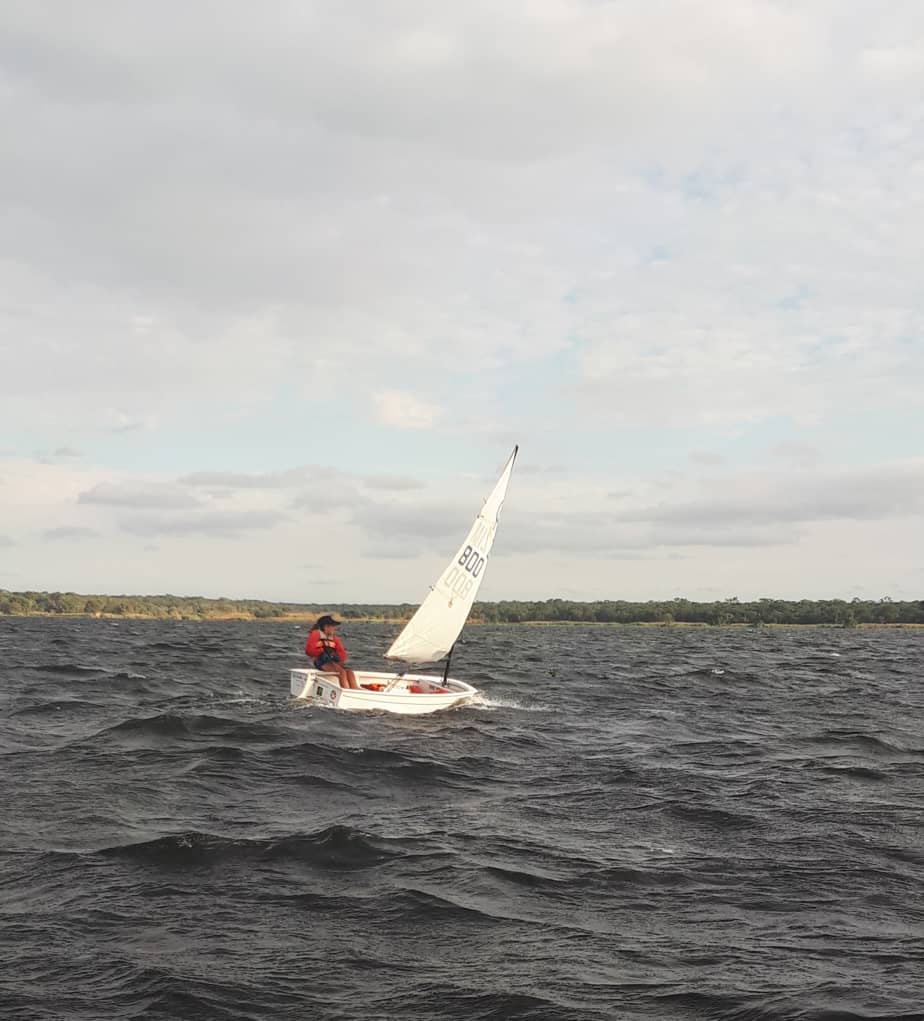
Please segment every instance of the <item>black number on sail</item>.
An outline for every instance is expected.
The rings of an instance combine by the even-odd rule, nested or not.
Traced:
[[[466,546],[458,560],[458,564],[464,567],[466,571],[477,578],[485,563],[485,558],[479,554],[479,552],[471,546]]]

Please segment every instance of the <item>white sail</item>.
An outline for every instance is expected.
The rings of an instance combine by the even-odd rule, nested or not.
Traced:
[[[426,598],[386,653],[386,657],[420,664],[433,663],[447,655],[461,632],[484,577],[488,558],[493,544],[501,509],[518,449],[514,447],[501,475],[474,522],[469,534]]]

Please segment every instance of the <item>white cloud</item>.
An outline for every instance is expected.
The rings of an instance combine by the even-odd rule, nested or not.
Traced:
[[[430,429],[440,416],[440,409],[436,405],[420,399],[409,393],[394,390],[374,394],[374,401],[378,419],[382,424],[402,429]]]

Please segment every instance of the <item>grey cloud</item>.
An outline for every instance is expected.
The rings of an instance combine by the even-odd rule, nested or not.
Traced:
[[[533,553],[537,551],[607,556],[650,548],[651,544],[642,528],[618,523],[611,512],[573,511],[553,513],[532,513],[521,510],[515,510],[505,517],[503,528],[498,533],[495,549],[498,553]]]
[[[252,473],[212,471],[199,471],[179,478],[181,484],[195,487],[237,489],[279,489],[292,488],[313,483],[328,483],[342,478],[342,474],[335,469],[313,465],[307,465],[279,471]]]
[[[371,537],[382,538],[386,545],[376,547],[384,550],[405,548],[406,539],[417,541],[417,552],[424,552],[424,547],[433,548],[434,541],[447,540],[450,547],[465,534],[474,517],[473,512],[463,512],[457,505],[404,505],[367,503],[354,509],[352,521]],[[453,551],[447,547],[447,554]]]
[[[723,31],[689,58],[708,68],[679,93],[665,85],[663,71],[652,80],[638,47],[672,26],[661,17],[621,19],[618,33],[603,6],[579,4],[562,28],[570,45],[525,7],[499,20],[490,5],[473,14],[419,2],[401,7],[291,6],[266,21],[229,6],[217,34],[213,17],[188,11],[183,39],[164,31],[162,20],[143,8],[112,5],[86,11],[79,24],[24,10],[7,16],[8,70],[31,122],[6,170],[7,180],[25,198],[37,250],[53,251],[56,234],[61,261],[117,285],[144,278],[152,290],[165,285],[191,296],[212,290],[231,301],[344,295],[343,260],[348,257],[381,270],[387,287],[406,269],[386,244],[340,248],[358,220],[372,229],[361,236],[371,241],[397,235],[390,211],[394,206],[433,208],[444,174],[408,181],[409,148],[448,165],[447,198],[468,181],[469,201],[480,208],[505,184],[500,208],[522,185],[486,180],[484,163],[532,165],[542,156],[568,157],[584,145],[597,146],[602,126],[625,143],[656,110],[671,119],[678,96],[704,89],[712,102],[701,110],[705,125],[717,101],[738,105],[738,91],[720,87],[721,76],[739,72],[739,51],[755,47],[753,33]],[[646,80],[647,117],[638,118],[631,83]],[[447,216],[422,228],[421,241],[444,234],[452,222]],[[750,81],[762,93],[778,67],[776,60]],[[241,75],[257,53],[272,54],[255,75]],[[248,239],[245,245],[223,243],[228,236]],[[729,64],[713,63],[717,47]],[[172,173],[161,173],[168,152]]]
[[[140,536],[177,536],[198,535],[224,538],[237,536],[244,532],[270,529],[286,518],[284,514],[272,511],[229,511],[196,513],[181,515],[146,513],[134,514],[119,520],[120,528],[127,533]]]
[[[376,546],[364,548],[360,553],[363,558],[374,560],[412,560],[422,552],[419,548],[414,548],[412,542],[406,538],[405,545],[397,543],[386,546]]]
[[[776,444],[771,450],[771,454],[777,459],[805,467],[815,467],[821,460],[821,452],[812,445],[795,441],[787,441]]]
[[[720,466],[725,464],[725,458],[721,455],[712,452],[699,450],[691,450],[688,455],[690,460],[695,463],[707,466]]]
[[[10,547],[14,545],[14,541],[8,537],[4,535],[0,534],[0,547]]]
[[[368,498],[360,494],[352,482],[344,478],[330,480],[313,486],[294,497],[291,503],[293,509],[307,511],[314,513],[324,513],[349,508],[354,510],[372,505]]]
[[[707,495],[694,499],[668,502],[616,513],[617,520],[633,523],[651,523],[712,528],[769,525],[826,520],[878,520],[900,515],[924,512],[924,467],[917,464],[868,468],[838,473],[784,476],[763,475],[727,480],[712,487]]]
[[[36,452],[34,456],[36,461],[43,464],[53,464],[62,460],[66,460],[78,458],[83,456],[81,452],[75,449],[68,447],[60,447],[50,451],[41,450]]]
[[[202,501],[192,493],[172,483],[120,482],[102,482],[78,494],[78,503],[145,509],[184,509],[202,506]]]
[[[654,546],[679,547],[700,546],[720,548],[725,547],[735,547],[744,548],[789,545],[799,541],[800,533],[792,527],[739,528],[694,528],[673,530],[656,528],[650,532],[650,544]]]
[[[274,389],[282,377],[305,380],[321,354],[336,349],[361,382],[395,371],[394,350],[415,375],[445,380],[441,364],[464,348],[472,365],[487,351],[502,364],[508,350],[534,352],[576,328],[614,322],[598,295],[577,318],[550,310],[576,281],[600,278],[610,294],[622,255],[658,227],[649,217],[678,215],[670,202],[617,198],[645,159],[637,143],[660,120],[665,138],[690,135],[680,147],[682,174],[701,159],[709,128],[725,143],[752,121],[759,137],[771,109],[784,108],[787,84],[805,103],[802,69],[826,63],[828,50],[814,47],[816,19],[757,2],[733,22],[710,9],[692,50],[678,22],[664,13],[575,2],[560,21],[525,3],[498,17],[492,5],[435,5],[415,0],[396,5],[289,4],[263,20],[245,5],[227,4],[218,22],[201,7],[188,10],[180,38],[151,7],[113,3],[87,6],[79,20],[55,17],[51,6],[23,3],[4,13],[3,46],[11,111],[6,133],[18,141],[0,167],[3,236],[17,240],[11,253],[33,290],[7,285],[31,316],[35,353],[19,353],[19,371],[0,383],[10,393],[116,393],[138,417],[178,394],[199,406],[251,388]],[[237,359],[226,356],[233,327],[255,322],[263,331],[258,359],[251,338],[242,338]],[[614,261],[599,246],[615,220],[620,223],[621,251]],[[625,377],[657,420],[662,408],[630,370]],[[713,386],[691,387],[680,364],[681,385],[711,403]],[[853,34],[836,34],[851,68]],[[760,161],[746,143],[726,158]],[[41,370],[53,356],[62,383]],[[651,163],[672,162],[658,142]],[[740,403],[749,415],[754,398],[741,387]],[[729,130],[728,109],[748,114]],[[684,60],[659,59],[681,44]],[[656,394],[673,393],[655,373]],[[75,282],[63,296],[57,280]],[[681,405],[679,421],[695,418]]]
[[[107,431],[118,434],[137,432],[149,428],[149,423],[143,419],[134,419],[124,418],[120,421],[107,427]]]
[[[623,521],[618,514],[606,511],[571,511],[556,513],[533,513],[522,510],[511,510],[498,534],[495,554],[563,553],[579,556],[596,556],[611,559],[641,559],[661,547],[702,546],[725,547],[756,547],[796,542],[799,536],[792,527],[749,527],[746,522],[733,528],[703,526],[696,522],[670,523]],[[454,507],[413,507],[369,504],[355,514],[353,521],[369,536],[383,541],[367,545],[363,556],[381,559],[405,559],[426,552],[450,554],[472,520]]]
[[[365,476],[361,480],[365,487],[373,490],[396,491],[406,491],[417,490],[425,488],[424,483],[416,479],[404,476],[383,474]]]
[[[548,552],[565,553],[581,556],[597,556],[609,559],[635,559],[660,548],[697,546],[716,547],[755,547],[788,544],[798,541],[799,535],[792,526],[752,527],[744,524],[734,528],[701,526],[694,522],[668,526],[658,523],[624,521],[614,512],[584,512],[534,515],[524,512],[513,513],[498,537],[495,549],[499,554]]]
[[[90,528],[74,526],[63,526],[47,530],[43,534],[43,539],[50,541],[57,541],[80,540],[95,538],[99,536],[98,532]]]
[[[559,464],[543,465],[532,463],[517,464],[517,473],[525,475],[546,475],[561,476],[566,474],[568,470],[566,466]]]

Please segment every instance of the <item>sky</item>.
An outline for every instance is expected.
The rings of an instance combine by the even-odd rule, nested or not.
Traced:
[[[915,0],[545,0],[242,2],[90,0],[7,0],[0,10],[0,588],[252,598],[318,603],[419,601],[460,542],[515,442],[521,446],[481,599],[924,598],[924,7]]]

